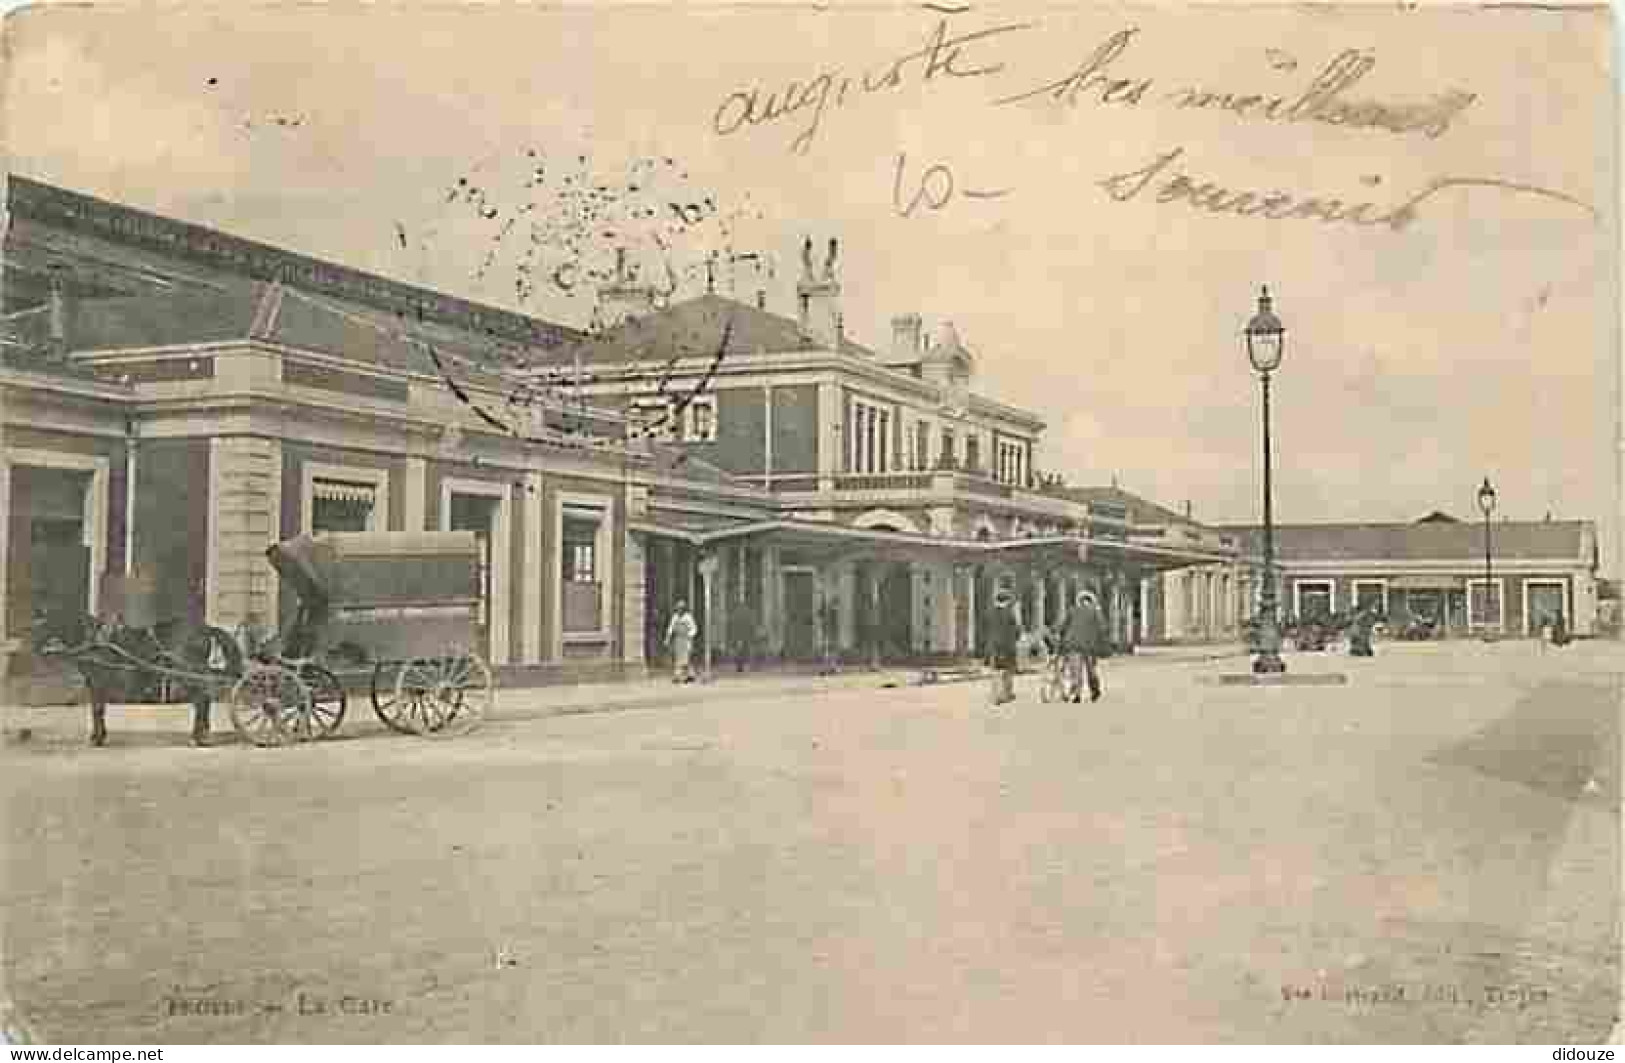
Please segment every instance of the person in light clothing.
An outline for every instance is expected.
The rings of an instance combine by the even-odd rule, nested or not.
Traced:
[[[697,624],[685,601],[678,601],[666,632],[666,642],[673,655],[673,683],[692,683],[694,679],[691,667],[691,660],[694,642],[697,635]]]

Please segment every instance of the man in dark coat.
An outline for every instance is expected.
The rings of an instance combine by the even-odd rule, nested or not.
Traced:
[[[1075,606],[1068,617],[1062,639],[1062,646],[1067,655],[1071,701],[1080,703],[1083,681],[1086,677],[1091,702],[1098,701],[1102,694],[1097,661],[1106,643],[1106,624],[1094,593],[1085,589],[1079,593]]]
[[[1371,640],[1375,620],[1369,608],[1362,608],[1356,612],[1352,621],[1349,640],[1351,656],[1368,657],[1375,656]]]
[[[1000,589],[995,596],[993,609],[989,615],[986,643],[994,671],[992,703],[998,705],[1014,700],[1013,680],[1018,664],[1018,649],[1021,631],[1019,620],[1015,614],[1014,599],[1006,589]]]
[[[735,605],[729,616],[730,632],[730,641],[736,664],[736,672],[744,672],[748,664],[752,663],[758,634],[758,624],[755,611],[747,600],[741,599]]]

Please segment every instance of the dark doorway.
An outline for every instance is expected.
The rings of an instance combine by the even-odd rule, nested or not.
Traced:
[[[911,568],[906,562],[886,565],[882,570],[880,592],[880,613],[881,651],[883,656],[901,658],[911,655],[913,643],[912,634],[913,604]]]
[[[708,637],[704,604],[698,595],[701,589],[697,571],[697,554],[693,547],[667,538],[649,537],[645,556],[645,659],[652,666],[669,660],[669,652],[665,644],[665,632],[678,601],[686,602],[698,625],[699,633],[694,649],[696,661],[703,660],[703,641]]]
[[[8,515],[10,554],[3,562],[7,565],[7,630],[26,631],[35,609],[88,611],[90,595],[90,549],[84,542],[84,502],[90,474],[82,472],[20,466],[11,469],[11,507]]]
[[[479,567],[478,582],[480,597],[478,620],[481,656],[490,657],[492,583],[493,577],[492,545],[498,499],[494,497],[453,492],[450,496],[449,515],[449,531],[474,531],[479,547]]]
[[[784,644],[786,657],[793,660],[807,660],[815,658],[818,654],[815,608],[816,602],[814,573],[806,571],[786,571],[783,575],[784,585]]]

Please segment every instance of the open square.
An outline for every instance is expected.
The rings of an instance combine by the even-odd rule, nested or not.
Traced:
[[[707,686],[505,691],[484,730],[453,742],[425,742],[362,727],[350,738],[279,750],[182,748],[184,709],[133,711],[107,750],[84,751],[78,712],[32,709],[33,738],[5,749],[5,980],[13,994],[12,1024],[48,1041],[1073,1041],[1596,1042],[1609,1036],[1619,1002],[1619,648],[1592,642],[1545,654],[1527,643],[1383,646],[1374,660],[1289,654],[1293,671],[1345,670],[1346,686],[1222,688],[1206,680],[1237,662],[1145,655],[1105,662],[1106,698],[1094,705],[1039,704],[1029,675],[1012,705],[991,709],[982,682],[881,689],[877,677],[724,680]]]

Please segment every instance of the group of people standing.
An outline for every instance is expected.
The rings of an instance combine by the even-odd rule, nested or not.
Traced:
[[[1108,648],[1107,624],[1094,591],[1084,590],[1079,592],[1057,635],[1052,638],[1049,651],[1063,654],[1068,700],[1079,704],[1086,686],[1092,703],[1103,696],[1098,661]],[[988,646],[994,674],[991,700],[995,706],[1014,700],[1013,679],[1018,669],[1020,646],[1024,632],[1013,595],[1002,587],[995,596],[988,635]]]
[[[1093,591],[1081,591],[1049,649],[1064,656],[1070,701],[1081,702],[1085,687],[1092,702],[1103,696],[1097,660],[1107,652],[1107,623]],[[1002,704],[1014,699],[1013,682],[1024,632],[1013,595],[1006,589],[998,590],[990,617],[987,644],[994,672],[993,704]],[[693,683],[695,679],[691,658],[699,632],[697,621],[685,601],[678,601],[667,625],[664,640],[673,657],[673,683]],[[756,626],[755,615],[741,608],[734,636],[737,668],[743,672]]]

